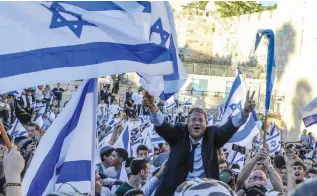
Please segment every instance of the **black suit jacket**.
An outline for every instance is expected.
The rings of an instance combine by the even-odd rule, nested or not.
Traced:
[[[159,184],[156,191],[156,196],[173,196],[175,191],[179,185],[185,181],[187,177],[189,170],[190,140],[187,125],[180,124],[176,124],[174,127],[165,121],[161,126],[155,126],[156,132],[168,142],[171,148],[169,158],[163,173],[162,179]],[[221,127],[214,127],[216,126],[207,127],[203,138],[202,145],[202,156],[203,164],[206,174],[208,178],[219,179],[219,170],[217,149],[221,148],[224,144],[228,142],[230,139],[236,132],[239,128],[234,127],[230,119],[226,124]]]

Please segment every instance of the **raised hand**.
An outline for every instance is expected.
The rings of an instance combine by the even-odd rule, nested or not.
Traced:
[[[157,111],[158,109],[155,103],[154,96],[150,95],[147,91],[143,97],[143,104],[144,106],[149,108],[153,111]]]
[[[255,108],[255,104],[256,105],[254,100],[253,100],[255,93],[255,91],[253,91],[251,96],[249,96],[250,92],[251,91],[247,91],[247,95],[246,100],[243,111],[242,110],[242,114],[243,118],[247,118],[248,117],[250,112],[253,112],[251,111]]]

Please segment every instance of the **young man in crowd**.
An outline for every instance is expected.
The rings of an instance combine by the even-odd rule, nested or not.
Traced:
[[[60,83],[58,83],[56,88],[55,88],[51,91],[55,94],[54,95],[56,98],[58,108],[60,108],[60,106],[62,98],[63,92],[65,92],[65,91],[64,89],[60,87]],[[67,88],[66,91],[68,90]]]
[[[117,190],[115,193],[116,196],[122,196],[127,192],[132,189],[141,189],[143,181],[146,181],[148,178],[150,174],[150,164],[148,160],[144,159],[144,157],[140,157],[133,160],[132,161],[130,165],[131,170],[131,174],[132,174],[129,180],[121,185]]]
[[[147,160],[148,159],[149,151],[148,147],[144,145],[139,145],[137,148],[137,157],[142,158]]]
[[[106,178],[105,174],[107,169],[108,169],[111,164],[110,160],[110,156],[112,153],[114,149],[114,148],[110,146],[106,146],[102,148],[101,147],[100,153],[101,163],[96,164],[96,172],[98,172],[101,178],[104,179]]]
[[[220,173],[223,169],[227,169],[229,165],[227,161],[224,159],[219,159],[218,163],[219,165],[219,171]]]

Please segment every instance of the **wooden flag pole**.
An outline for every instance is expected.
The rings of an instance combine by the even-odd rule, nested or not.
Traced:
[[[3,139],[6,146],[9,150],[12,148],[12,145],[7,135],[7,131],[6,133],[4,126],[2,122],[2,120],[0,120],[0,131]]]

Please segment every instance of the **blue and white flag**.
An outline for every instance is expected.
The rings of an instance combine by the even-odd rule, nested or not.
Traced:
[[[241,71],[240,70],[238,66],[237,68],[237,75],[234,81],[227,99],[226,102],[223,107],[222,117],[214,124],[218,126],[224,125],[232,116],[234,116],[241,112],[244,106],[246,99],[247,90],[243,80]]]
[[[121,148],[126,149],[129,154],[129,156],[131,156],[130,153],[131,142],[130,141],[131,134],[130,133],[131,126],[134,126],[131,123],[127,122],[124,128],[114,145],[115,148]]]
[[[242,169],[244,165],[245,157],[245,155],[238,152],[234,151],[230,149],[230,151],[228,157],[228,162],[230,167],[234,164],[239,164],[240,168]]]
[[[69,102],[50,127],[41,140],[30,165],[24,177],[22,184],[22,195],[27,196],[44,195],[57,190],[68,192],[74,192],[74,189],[64,184],[69,184],[82,193],[93,193],[94,181],[94,167],[96,127],[96,112],[97,98],[96,79],[92,79],[83,83],[79,91]]]
[[[28,134],[27,130],[26,130],[18,119],[17,118],[11,128],[7,132],[12,138],[16,138],[21,137],[29,135]]]
[[[317,123],[317,98],[316,98],[310,102],[306,105],[304,107],[301,112],[304,123],[306,127],[308,127],[312,125]]]
[[[254,51],[255,52],[261,40],[265,34],[268,39],[269,43],[268,44],[267,65],[266,70],[267,70],[266,77],[266,87],[265,106],[265,114],[268,114],[270,106],[271,96],[273,88],[275,77],[275,72],[276,68],[275,61],[275,39],[274,32],[270,29],[261,29],[257,31],[255,44]]]
[[[176,103],[174,97],[175,96],[171,96],[166,102],[166,110],[170,110],[175,107],[176,107]]]
[[[45,129],[44,124],[44,123],[43,119],[42,114],[38,113],[34,122],[36,124],[40,127],[41,131],[44,127]]]
[[[1,67],[0,78],[0,93],[5,93],[14,90],[45,83],[51,83],[82,79],[96,78],[102,76],[130,72],[137,72],[142,74],[146,82],[145,89],[152,93],[152,88],[161,89],[161,95],[172,94],[181,87],[187,76],[185,70],[179,60],[177,53],[176,39],[172,21],[173,17],[168,2],[148,2],[125,1],[75,2],[70,1],[58,2],[11,2],[0,2],[0,26],[1,32],[0,63]],[[152,80],[150,76],[159,76],[161,85],[157,85],[158,80]],[[165,75],[163,80],[162,75]]]
[[[212,114],[207,113],[207,119],[208,117],[207,121],[208,119],[208,125],[206,126],[213,126],[214,125],[213,116]]]
[[[155,96],[159,97],[163,100],[167,100],[177,92],[183,85],[187,79],[187,72],[183,66],[178,54],[178,50],[176,33],[174,19],[172,10],[168,1],[161,2],[151,2],[152,8],[152,13],[150,35],[151,40],[155,40],[157,44],[167,49],[171,52],[170,57],[173,62],[173,74],[165,74],[162,76],[150,76],[146,73],[139,73],[140,77],[140,82],[145,89],[150,93]]]
[[[272,124],[269,131],[267,131],[266,142],[266,144],[268,144],[270,152],[270,155],[274,155],[273,154],[281,149],[281,133],[278,129],[275,124]],[[262,147],[263,147],[263,141],[262,138],[259,146]]]

